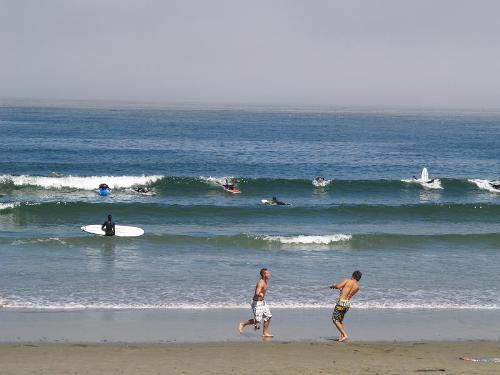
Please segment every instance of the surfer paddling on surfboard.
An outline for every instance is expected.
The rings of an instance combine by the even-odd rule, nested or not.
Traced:
[[[226,179],[225,184],[222,185],[223,189],[228,192],[235,194],[240,193],[240,190],[237,189],[234,183],[230,182]]]
[[[151,191],[147,188],[149,187],[143,186],[145,187],[139,187],[135,189],[136,192],[141,193],[148,193]]]
[[[105,233],[105,236],[115,236],[115,225],[113,221],[112,220],[112,216],[110,213],[108,216],[108,220],[105,222],[103,224],[101,228]]]
[[[110,195],[111,189],[107,184],[103,183],[101,184],[100,184],[97,191],[99,195],[104,196]]]

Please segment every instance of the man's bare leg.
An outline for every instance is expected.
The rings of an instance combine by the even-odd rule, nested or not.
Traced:
[[[244,329],[247,325],[254,325],[254,327],[258,326],[257,325],[257,322],[253,319],[251,319],[244,322],[239,323],[239,332],[242,333],[243,333]]]
[[[334,321],[334,323],[336,327],[340,333],[339,342],[347,341],[348,337],[344,327],[342,323],[338,321]]]
[[[269,333],[269,327],[271,319],[270,317],[267,321],[264,321],[263,326],[263,332],[262,336],[265,337],[273,337],[273,335]]]

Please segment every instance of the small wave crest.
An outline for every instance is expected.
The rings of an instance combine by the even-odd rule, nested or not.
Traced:
[[[55,243],[66,246],[68,245],[68,243],[62,239],[61,239],[57,237],[52,237],[48,238],[40,238],[21,240],[16,240],[12,242],[12,246],[16,246],[29,244],[48,243]]]
[[[0,210],[3,210],[12,209],[20,205],[20,203],[18,202],[14,202],[10,203],[0,203]]]
[[[232,182],[234,178],[235,177],[229,176],[216,177],[208,176],[210,177],[200,176],[200,180],[206,183],[213,185],[223,185],[227,183],[228,182]]]
[[[284,244],[303,244],[326,245],[337,242],[348,241],[352,239],[352,235],[346,234],[334,234],[332,235],[309,235],[287,236],[265,236],[261,238],[267,241],[278,242]]]
[[[240,309],[248,309],[250,302],[240,303],[185,303],[181,302],[175,303],[138,303],[134,304],[126,303],[79,303],[75,302],[59,303],[28,302],[14,301],[0,298],[0,307],[5,309],[20,310],[55,311],[101,310],[217,310]],[[470,304],[450,303],[408,302],[395,303],[383,302],[364,302],[353,300],[352,308],[363,310],[500,310],[500,305],[495,303],[489,304]],[[336,303],[302,303],[278,302],[270,301],[271,309],[278,309],[299,310],[314,309],[332,309]]]
[[[100,184],[105,183],[113,189],[128,188],[138,185],[144,185],[153,183],[164,177],[160,175],[144,176],[89,176],[85,177],[81,176],[71,176],[71,175],[59,177],[30,176],[26,175],[16,176],[10,175],[0,175],[0,183],[5,184],[12,184],[16,186],[35,186],[47,189],[56,189],[69,188],[87,190],[95,190]]]
[[[499,185],[500,185],[500,181],[493,181],[477,179],[469,179],[468,181],[475,184],[481,189],[496,193],[500,193],[500,189],[497,189],[492,186],[492,184]]]

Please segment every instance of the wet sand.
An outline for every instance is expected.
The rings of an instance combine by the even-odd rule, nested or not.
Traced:
[[[114,310],[48,311],[18,311],[6,309],[0,310],[0,343],[37,343],[41,342],[58,343],[183,343],[238,342],[259,341],[260,332],[254,332],[251,326],[242,334],[238,334],[238,323],[251,317],[251,309],[192,310]],[[352,308],[346,316],[345,324],[352,341],[454,341],[477,340],[500,341],[500,331],[494,328],[500,326],[500,314],[495,310],[366,310]],[[325,342],[339,336],[331,321],[331,309],[272,309],[273,316],[271,326],[271,331],[277,341],[304,341]]]
[[[335,342],[322,343],[300,342],[251,342],[229,343],[214,344],[73,344],[0,344],[0,374],[104,374],[255,374],[259,373],[276,374],[318,374],[322,373],[357,374],[403,374],[418,373],[479,374],[499,374],[500,364],[464,362],[458,358],[464,355],[475,356],[500,356],[500,342],[473,342],[359,343],[353,342],[346,344]]]

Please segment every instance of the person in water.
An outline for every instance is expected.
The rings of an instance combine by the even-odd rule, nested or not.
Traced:
[[[230,183],[226,178],[226,183],[222,185],[222,186],[228,190],[233,190],[235,189],[235,185],[232,183]]]
[[[115,234],[115,224],[112,220],[112,216],[110,213],[108,216],[108,220],[105,222],[103,224],[101,228],[105,233],[105,236],[114,236]]]
[[[261,268],[260,273],[261,278],[257,283],[251,305],[253,314],[253,318],[243,322],[239,323],[239,332],[243,334],[244,328],[248,325],[253,325],[255,330],[260,329],[260,325],[263,321],[263,328],[262,337],[267,338],[274,337],[269,332],[269,327],[272,315],[268,306],[265,301],[265,297],[267,290],[270,273],[267,268]]]
[[[332,289],[338,289],[340,292],[339,297],[336,302],[334,310],[332,314],[332,320],[334,324],[340,333],[339,342],[345,342],[348,338],[345,328],[343,324],[343,320],[345,315],[349,309],[352,297],[359,291],[359,287],[358,283],[361,278],[362,274],[360,271],[354,271],[352,275],[351,279],[345,279],[341,282],[337,284],[333,284],[329,287]]]
[[[99,185],[99,189],[103,190],[105,189],[110,190],[110,187],[106,184],[104,183]]]
[[[136,189],[137,192],[142,193],[147,193],[151,191],[145,186],[144,187],[140,187]]]
[[[275,195],[274,197],[273,195],[271,202],[272,204],[279,205],[285,205],[287,204],[283,202],[278,200]]]
[[[495,183],[491,182],[489,183],[492,188],[496,189],[500,189],[500,183]]]

